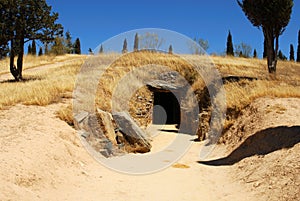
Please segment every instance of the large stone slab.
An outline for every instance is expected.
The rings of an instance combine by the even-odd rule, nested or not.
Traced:
[[[143,131],[135,122],[130,116],[127,112],[119,112],[113,114],[113,117],[115,121],[123,135],[126,139],[128,143],[132,145],[136,145],[136,144],[143,148],[143,152],[149,152],[151,148],[151,145],[147,136]]]
[[[80,135],[82,140],[86,142],[93,149],[100,154],[105,157],[117,156],[123,154],[123,151],[118,149],[116,145],[116,140],[114,134],[114,128],[112,124],[112,118],[109,113],[102,112],[99,116],[99,111],[96,113],[90,113],[86,111],[81,111],[74,116],[74,124]],[[100,115],[100,120],[99,118]]]
[[[104,111],[98,108],[97,109],[97,115],[99,118],[99,122],[100,126],[106,136],[113,144],[113,145],[117,145],[115,130],[113,123],[113,119],[110,113]]]
[[[156,80],[146,83],[146,85],[151,91],[158,92],[167,92],[171,91],[173,92],[181,90],[185,87],[186,87],[187,83],[185,79],[177,72],[165,72],[167,73],[162,73]]]

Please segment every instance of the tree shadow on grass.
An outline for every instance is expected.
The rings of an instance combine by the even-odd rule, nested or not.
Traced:
[[[300,142],[300,126],[286,127],[288,126],[279,126],[281,127],[270,128],[260,131],[253,135],[249,137],[236,149],[226,157],[214,160],[206,161],[198,161],[198,163],[207,165],[216,166],[225,166],[232,165],[244,159],[245,158],[250,157],[256,155],[265,155],[273,152],[279,150],[286,148],[291,148],[295,145]]]
[[[18,83],[27,82],[39,80],[43,80],[44,78],[40,76],[24,76],[22,80],[16,81],[15,79],[11,79],[0,81],[0,84],[9,83]]]

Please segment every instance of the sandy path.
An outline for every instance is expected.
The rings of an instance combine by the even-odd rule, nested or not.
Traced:
[[[0,200],[126,200],[250,200],[260,200],[248,190],[233,180],[230,174],[232,167],[228,166],[215,167],[202,165],[197,162],[202,143],[194,143],[186,155],[179,161],[179,165],[171,167],[157,173],[141,176],[135,176],[117,173],[104,167],[93,159],[82,146],[77,137],[76,132],[65,123],[55,117],[55,112],[61,105],[57,104],[45,107],[16,105],[7,110],[0,111],[0,125],[1,129],[0,138],[1,149],[0,154]],[[214,156],[219,157],[223,152],[221,147],[214,152]],[[157,140],[156,146],[161,146]],[[167,136],[157,137],[161,139]],[[165,139],[162,143],[169,140]]]

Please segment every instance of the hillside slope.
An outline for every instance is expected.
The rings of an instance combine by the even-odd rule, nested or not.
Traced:
[[[213,166],[233,166],[232,176],[236,179],[235,180],[253,191],[265,200],[299,200],[300,196],[300,160],[299,156],[300,150],[300,119],[298,114],[300,114],[300,99],[296,98],[279,98],[275,99],[267,98],[262,98],[255,101],[242,111],[242,113],[237,119],[229,131],[227,131],[221,139],[221,142],[225,144],[227,148],[227,153],[226,157],[204,162],[202,163]]]

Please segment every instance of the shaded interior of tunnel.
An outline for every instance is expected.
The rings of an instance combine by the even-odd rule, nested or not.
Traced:
[[[158,109],[153,109],[153,124],[175,124],[179,125],[180,123],[180,105],[176,97],[173,93],[169,92],[154,92],[154,107]]]

